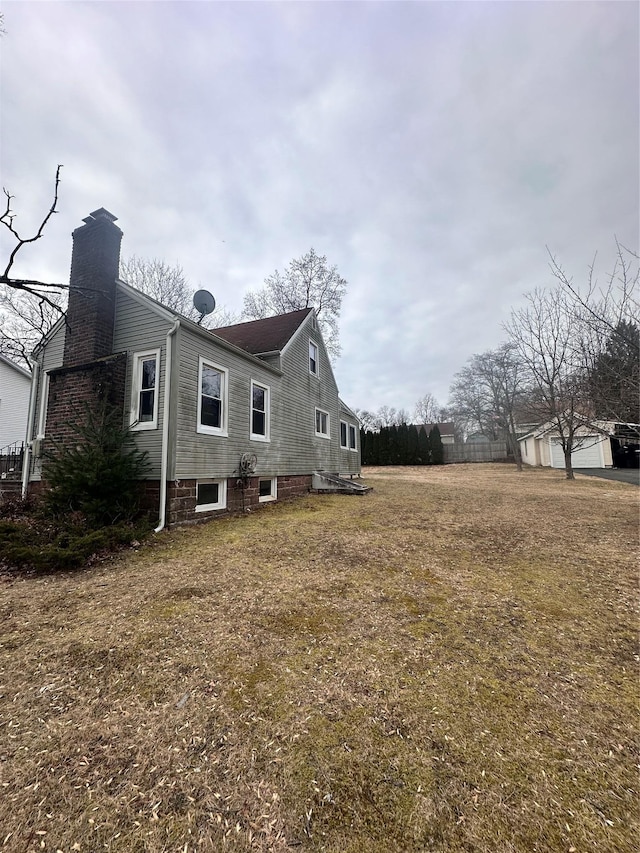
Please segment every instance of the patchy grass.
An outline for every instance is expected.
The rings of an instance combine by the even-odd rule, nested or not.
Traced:
[[[376,490],[365,497],[317,496],[157,537],[151,545],[91,570],[3,581],[0,587],[0,851],[277,851],[297,850],[363,853],[390,851],[546,851],[620,853],[637,849],[638,821],[637,488],[588,477],[566,482],[561,472],[478,465],[420,469],[369,469],[365,478]]]

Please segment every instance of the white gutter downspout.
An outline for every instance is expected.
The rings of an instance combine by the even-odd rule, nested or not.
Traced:
[[[37,386],[40,366],[38,361],[34,361],[33,365],[28,412],[27,427],[25,445],[25,450],[23,460],[22,485],[22,500],[26,498],[28,488],[31,451],[31,443],[33,432],[33,420],[35,412],[35,403]]]
[[[164,395],[163,418],[162,447],[160,493],[159,522],[154,532],[158,533],[164,529],[166,521],[167,478],[169,445],[169,417],[171,386],[172,358],[172,340],[180,325],[180,320],[176,319],[174,324],[167,334],[166,339],[166,361]]]

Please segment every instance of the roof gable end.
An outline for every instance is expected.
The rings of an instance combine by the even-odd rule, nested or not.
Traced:
[[[281,352],[303,323],[313,309],[306,308],[292,312],[215,329],[211,330],[213,334],[254,355],[277,352]]]

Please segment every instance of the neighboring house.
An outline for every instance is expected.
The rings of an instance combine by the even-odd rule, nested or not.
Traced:
[[[31,380],[31,373],[0,353],[0,456],[4,448],[17,443],[25,442],[27,427]]]
[[[443,445],[453,445],[455,442],[455,434],[454,425],[451,421],[444,423],[433,423],[417,424],[418,430],[422,426],[428,436],[433,428],[437,426],[440,432],[441,440]]]
[[[572,468],[606,468],[614,466],[614,456],[612,450],[612,438],[616,448],[629,443],[628,436],[625,437],[618,427],[623,426],[628,430],[632,425],[622,425],[615,422],[597,421],[590,423],[585,420],[585,424],[577,429],[572,456]],[[564,455],[557,425],[547,421],[519,438],[523,463],[534,466],[544,466],[558,468],[565,468]],[[637,426],[634,435],[637,442]]]
[[[479,432],[475,432],[467,436],[465,443],[470,444],[486,444],[491,442],[493,440],[491,438]]]
[[[75,232],[67,315],[50,332],[35,351],[30,457],[24,488],[40,481],[42,449],[74,439],[69,420],[78,417],[84,403],[92,405],[101,397],[122,408],[124,420],[133,433],[137,447],[147,452],[150,466],[144,482],[148,502],[158,507],[159,526],[214,516],[224,510],[253,506],[310,491],[313,473],[321,471],[353,476],[360,473],[359,421],[352,411],[342,402],[313,308],[208,331],[117,279],[122,234],[108,210],[94,211]]]

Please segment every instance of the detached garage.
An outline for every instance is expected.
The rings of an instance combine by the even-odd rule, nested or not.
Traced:
[[[615,432],[616,423],[596,421],[579,428],[572,454],[572,465],[573,469],[588,468],[604,468],[613,467],[613,460],[611,444],[611,435]],[[548,466],[560,469],[565,467],[562,445],[556,425],[548,422],[522,436],[519,440],[523,463],[534,466]]]
[[[609,436],[601,435],[591,436],[578,448],[572,452],[572,468],[599,468],[612,467],[612,462]],[[556,438],[550,438],[551,468],[565,468],[563,449],[560,440]],[[608,448],[608,454],[604,451]],[[605,456],[609,458],[605,462]]]

